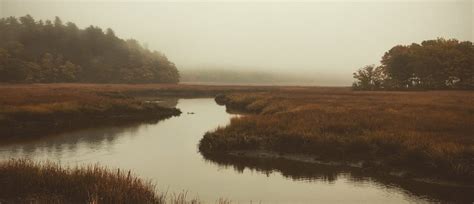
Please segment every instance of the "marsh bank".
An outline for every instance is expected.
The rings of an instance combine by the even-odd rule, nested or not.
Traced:
[[[327,165],[316,165],[275,158],[264,159],[254,158],[228,157],[217,158],[199,154],[197,145],[205,132],[227,125],[234,115],[227,113],[224,106],[218,106],[211,97],[206,99],[180,99],[176,107],[184,113],[153,124],[136,124],[121,126],[84,129],[47,137],[34,141],[0,147],[0,155],[1,159],[26,157],[37,161],[46,160],[59,161],[64,164],[81,165],[98,163],[113,168],[130,169],[142,178],[149,179],[156,183],[159,191],[179,192],[185,190],[192,196],[196,196],[206,203],[212,203],[219,197],[225,197],[235,202],[246,203],[251,201],[269,203],[353,202],[392,203],[467,200],[470,196],[465,189],[406,182],[399,179],[382,179],[377,175],[350,168]],[[339,197],[343,194],[344,198]]]

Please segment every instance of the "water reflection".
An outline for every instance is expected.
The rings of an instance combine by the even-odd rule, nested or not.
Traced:
[[[343,166],[339,166],[307,163],[280,158],[252,158],[233,155],[219,155],[207,154],[203,157],[208,161],[220,167],[231,168],[240,173],[244,173],[246,169],[264,174],[268,176],[276,172],[287,178],[297,181],[314,182],[324,182],[331,184],[341,179],[345,179],[353,185],[358,187],[366,185],[377,186],[389,192],[399,191],[407,195],[410,201],[415,202],[420,202],[420,199],[429,202],[444,202],[471,203],[474,199],[474,188],[468,187],[458,187],[438,185],[397,178],[397,177],[376,174],[357,168]]]
[[[208,156],[204,157],[198,153],[197,144],[206,131],[211,131],[219,126],[225,126],[233,116],[225,111],[225,107],[217,105],[213,99],[180,99],[177,106],[184,113],[179,116],[156,122],[137,124],[125,124],[108,127],[84,129],[42,138],[38,140],[4,146],[0,146],[0,159],[27,157],[37,161],[48,160],[58,161],[66,165],[84,165],[97,163],[112,168],[130,169],[141,177],[149,179],[156,183],[159,190],[174,192],[187,191],[190,197],[196,196],[207,203],[212,203],[220,197],[227,198],[236,203],[248,203],[252,202],[273,203],[389,203],[427,202],[439,199],[443,201],[467,201],[469,194],[465,189],[445,188],[419,183],[402,181],[392,178],[385,178],[365,173],[359,170],[320,165],[313,165],[276,159],[264,160]]]
[[[114,127],[87,128],[82,130],[68,132],[23,142],[18,144],[10,145],[6,147],[0,148],[4,153],[0,155],[0,157],[24,157],[31,158],[39,155],[43,155],[51,160],[58,159],[65,154],[77,154],[79,149],[87,149],[92,151],[110,147],[113,146],[116,140],[123,136],[134,136],[137,132],[144,124],[135,123],[134,124],[130,124]],[[155,124],[159,121],[153,121],[155,122],[148,121],[148,123]]]
[[[84,135],[90,135],[92,139],[99,139],[103,138],[99,134],[103,133],[106,134],[114,134],[115,131],[120,132],[123,130],[130,131],[131,128],[140,126],[146,124],[155,124],[164,119],[169,118],[167,117],[159,116],[159,118],[151,118],[149,117],[139,118],[140,122],[136,122],[137,118],[126,118],[128,117],[121,118],[117,117],[113,118],[94,118],[90,120],[83,120],[77,121],[68,126],[62,126],[54,128],[47,126],[36,129],[26,129],[21,132],[15,132],[14,134],[6,133],[0,133],[5,135],[8,140],[4,140],[1,145],[18,143],[22,144],[36,142],[48,136],[47,140],[52,137],[64,135],[67,137],[70,135],[75,135],[79,134]],[[143,101],[146,103],[155,103],[160,105],[160,106],[172,108],[176,107],[179,99],[175,98],[138,97],[136,98]],[[108,138],[114,138],[112,136]],[[70,137],[74,139],[75,137]]]

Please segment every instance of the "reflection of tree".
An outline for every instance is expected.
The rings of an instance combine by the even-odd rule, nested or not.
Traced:
[[[406,179],[393,176],[388,176],[377,171],[343,166],[337,166],[317,164],[294,161],[281,158],[259,158],[217,154],[205,154],[201,153],[206,160],[219,166],[227,168],[232,166],[236,172],[242,173],[246,168],[252,170],[268,175],[273,172],[280,172],[283,176],[294,180],[313,181],[320,181],[332,183],[342,176],[354,184],[370,182],[383,188],[400,190],[409,197],[415,197],[431,201],[454,202],[468,203],[474,201],[474,197],[472,193],[474,191],[474,187],[458,187],[418,182],[410,179]]]

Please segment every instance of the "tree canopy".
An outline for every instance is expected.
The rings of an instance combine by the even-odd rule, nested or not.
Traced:
[[[160,53],[143,47],[135,40],[124,40],[117,37],[111,28],[104,30],[95,26],[90,26],[84,29],[80,29],[72,22],[63,23],[59,16],[53,20],[37,21],[29,15],[17,18],[9,17],[0,19],[0,82],[40,82],[44,83],[65,82],[119,83],[177,83],[179,79],[179,74],[175,65],[168,60],[166,56]]]
[[[442,38],[431,40],[424,41],[420,44],[414,43],[408,46],[398,45],[392,48],[384,54],[381,60],[381,65],[377,67],[373,66],[367,66],[354,73],[354,78],[358,80],[353,85],[354,88],[363,89],[474,89],[474,47],[472,42],[466,41],[460,42],[454,39],[447,40]],[[371,82],[377,82],[376,84]]]

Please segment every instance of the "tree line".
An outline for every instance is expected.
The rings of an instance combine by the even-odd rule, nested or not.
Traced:
[[[143,47],[134,39],[124,40],[117,37],[111,28],[104,30],[95,26],[90,26],[84,29],[80,29],[72,22],[63,23],[59,16],[53,20],[37,21],[29,15],[17,18],[9,17],[0,19],[0,82],[13,82],[28,83],[39,82],[43,83],[70,82],[113,83],[177,83],[179,79],[179,74],[175,65],[168,60],[166,56],[156,51],[152,51]]]
[[[414,43],[408,46],[400,45],[395,46],[385,53],[381,60],[381,65],[377,66],[373,65],[366,66],[356,71],[353,75],[356,80],[353,85],[354,89],[370,90],[385,89],[425,89],[429,90],[440,89],[474,89],[474,47],[471,41],[459,41],[455,39],[449,39],[437,38],[439,39],[423,41],[421,44]]]

